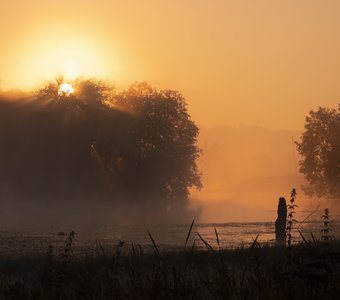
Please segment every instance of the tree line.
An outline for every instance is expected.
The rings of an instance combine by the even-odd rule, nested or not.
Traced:
[[[187,210],[190,188],[201,188],[201,176],[197,166],[197,160],[201,152],[197,144],[199,130],[188,113],[185,100],[179,92],[170,90],[158,91],[146,83],[137,83],[119,93],[112,87],[102,82],[93,80],[80,80],[74,83],[74,94],[66,94],[58,91],[62,79],[56,79],[32,95],[9,101],[3,96],[0,100],[0,179],[3,193],[15,198],[42,201],[76,202],[89,201],[105,202],[148,203],[159,214],[174,214]]]

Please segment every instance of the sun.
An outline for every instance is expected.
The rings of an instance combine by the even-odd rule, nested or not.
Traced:
[[[61,96],[69,96],[74,93],[74,89],[71,84],[66,83],[62,83],[59,87],[58,91],[58,95]]]

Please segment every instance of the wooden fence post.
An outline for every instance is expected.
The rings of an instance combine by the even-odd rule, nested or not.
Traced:
[[[284,197],[280,197],[279,199],[278,208],[277,212],[278,216],[275,222],[275,233],[276,245],[286,246],[286,228],[287,208],[286,201]]]

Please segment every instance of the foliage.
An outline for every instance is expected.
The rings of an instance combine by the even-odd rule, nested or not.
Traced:
[[[334,239],[334,236],[331,235],[330,219],[329,210],[330,209],[326,208],[324,210],[324,214],[322,215],[323,225],[323,226],[320,232],[321,232],[321,239],[326,242],[332,239]]]
[[[201,150],[197,147],[198,128],[188,115],[185,100],[179,92],[168,90],[157,91],[146,83],[135,84],[125,91],[117,92],[108,84],[93,80],[79,80],[72,83],[75,92],[69,95],[57,92],[64,78],[58,78],[53,82],[49,83],[28,100],[12,101],[0,101],[0,156],[7,158],[0,161],[0,178],[8,193],[13,193],[13,197],[25,199],[39,199],[52,202],[96,201],[107,200],[143,203],[150,202],[155,214],[175,214],[187,210],[189,191],[191,187],[201,188],[200,174],[196,162]]]
[[[181,94],[175,91],[165,90],[158,92],[145,83],[140,83],[132,86],[126,91],[116,96],[116,101],[114,104],[130,113],[134,116],[133,130],[134,140],[137,144],[137,153],[138,166],[135,170],[135,182],[130,182],[137,190],[144,189],[146,193],[152,192],[154,194],[159,195],[168,200],[170,206],[175,199],[187,197],[190,187],[194,186],[198,188],[201,188],[200,175],[197,168],[196,161],[200,154],[200,151],[197,146],[198,128],[191,120],[186,108],[186,104],[184,99]],[[123,155],[122,159],[124,162],[125,158]]]
[[[320,107],[317,111],[313,111],[306,117],[305,130],[301,137],[301,141],[297,143],[297,149],[302,157],[300,164],[300,169],[309,183],[309,187],[305,187],[305,191],[311,195],[317,195],[318,197],[339,198],[340,196],[340,108],[340,104],[338,110],[334,109]]]
[[[287,243],[288,247],[291,247],[292,241],[292,230],[294,225],[297,221],[294,219],[295,209],[298,206],[295,204],[296,196],[296,190],[297,189],[293,188],[290,195],[290,201],[288,205],[287,206],[287,214],[288,212],[287,218],[286,231],[287,239]]]

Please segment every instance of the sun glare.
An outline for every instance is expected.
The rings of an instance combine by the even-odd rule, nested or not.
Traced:
[[[62,74],[65,81],[69,83],[81,77],[91,78],[116,79],[120,71],[120,63],[118,47],[113,41],[108,41],[105,36],[89,28],[83,28],[80,26],[72,26],[55,24],[46,27],[42,26],[23,37],[6,50],[5,54],[10,58],[3,67],[2,57],[0,57],[1,73],[1,87],[12,88],[35,88],[47,81],[52,81],[56,74]],[[22,51],[21,45],[27,45],[28,50]],[[3,73],[5,69],[7,73]]]
[[[59,96],[69,96],[74,93],[74,89],[70,84],[66,83],[62,83],[59,88],[58,93]]]

